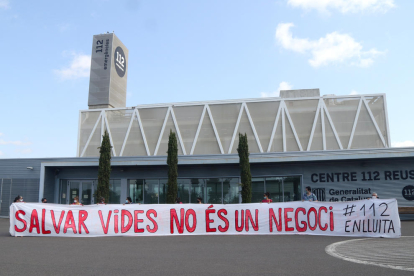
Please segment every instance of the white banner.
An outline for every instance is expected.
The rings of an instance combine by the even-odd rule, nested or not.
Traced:
[[[296,202],[274,203],[233,204],[229,205],[215,204],[176,204],[142,205],[137,204],[125,205],[87,205],[83,206],[34,203],[12,203],[10,210],[10,234],[14,236],[53,236],[76,237],[117,236],[148,236],[171,235],[228,235],[243,234],[247,235],[264,234],[293,234],[324,235],[358,237],[383,237],[396,238],[401,236],[401,227],[396,199],[350,201],[346,202]]]

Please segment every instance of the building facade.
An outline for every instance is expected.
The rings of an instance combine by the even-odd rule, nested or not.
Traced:
[[[183,203],[196,203],[196,198],[201,197],[206,204],[237,204],[241,202],[240,172],[237,151],[239,133],[247,134],[249,147],[252,178],[253,202],[260,202],[265,192],[269,192],[274,202],[300,201],[306,186],[310,186],[320,201],[350,201],[369,198],[374,191],[382,198],[397,198],[399,206],[414,207],[414,148],[391,148],[385,94],[336,96],[332,95],[320,96],[319,89],[289,90],[280,92],[281,97],[233,100],[141,105],[125,108],[126,100],[128,49],[113,33],[94,35],[92,49],[91,70],[88,109],[79,112],[79,122],[77,158],[0,159],[0,216],[9,216],[9,205],[18,194],[23,196],[25,201],[38,202],[45,196],[50,203],[70,204],[77,195],[83,204],[94,204],[94,194],[97,184],[99,149],[104,131],[108,131],[112,149],[110,196],[106,202],[117,204],[124,202],[129,195],[134,203],[149,204],[166,204],[167,176],[166,156],[169,131],[175,131],[178,139],[178,195]]]
[[[390,148],[382,149],[335,151],[288,152],[274,153],[252,153],[250,157],[252,177],[253,202],[260,202],[264,192],[269,192],[274,202],[283,202],[299,200],[306,186],[311,186],[320,201],[350,201],[368,198],[373,192],[377,192],[380,198],[396,198],[400,207],[414,207],[414,148]],[[14,197],[21,194],[27,202],[36,202],[45,196],[50,203],[70,204],[75,196],[79,196],[84,204],[94,204],[93,194],[97,184],[98,158],[94,157],[80,158],[16,159],[0,159],[1,201],[0,216],[8,216],[9,207]],[[213,203],[235,204],[241,202],[240,194],[238,157],[235,153],[226,155],[205,155],[179,156],[178,178],[179,196],[183,203],[195,203],[197,197],[202,197],[204,203]],[[164,204],[165,200],[167,175],[166,156],[156,156],[142,157],[113,157],[112,163],[110,203],[122,203],[129,195],[136,203],[149,204]]]
[[[389,148],[390,142],[385,94],[367,95],[319,96],[319,90],[315,89],[318,95],[311,97],[301,97],[299,92],[295,98],[266,98],[199,102],[144,105],[128,108],[93,109],[80,111],[78,150],[78,157],[91,157],[100,155],[98,150],[104,130],[108,130],[111,143],[113,156],[166,156],[169,129],[177,133],[179,155],[237,154],[238,133],[246,133],[248,137],[249,149],[251,153],[360,149],[379,148]],[[295,96],[295,93],[289,93],[288,96]]]

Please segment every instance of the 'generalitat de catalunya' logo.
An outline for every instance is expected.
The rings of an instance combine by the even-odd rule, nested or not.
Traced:
[[[125,75],[126,69],[127,63],[126,65],[126,60],[124,52],[122,48],[118,46],[115,50],[114,56],[115,64],[115,68],[117,73],[121,78]]]
[[[412,185],[407,185],[409,186],[405,186],[402,191],[402,195],[405,199],[410,201],[414,200],[414,186]]]

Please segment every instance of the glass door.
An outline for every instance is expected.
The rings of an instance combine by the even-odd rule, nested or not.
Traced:
[[[192,202],[190,200],[190,195],[191,180],[189,179],[177,179],[177,187],[178,189],[177,194],[183,204]]]
[[[67,194],[68,194],[67,200],[67,204],[71,204],[75,202],[74,201],[75,197],[79,197],[79,200],[81,200],[80,195],[80,191],[81,181],[69,181],[68,184],[68,190]]]
[[[87,205],[94,204],[94,200],[93,196],[94,192],[94,181],[90,180],[70,180],[67,185],[67,189],[66,204],[72,204],[74,201],[74,197],[78,197],[80,202],[85,205]]]
[[[144,203],[143,200],[144,199],[143,194],[143,184],[144,180],[142,179],[137,179],[135,180],[130,180],[129,187],[129,195],[131,198],[133,203]]]
[[[203,203],[220,204],[222,204],[222,183],[221,179],[217,178],[211,178],[209,179],[205,179],[206,189],[206,196],[203,200]]]
[[[251,183],[252,195],[251,202],[253,203],[257,203],[261,202],[264,198],[265,183],[265,179],[263,178],[252,178]]]
[[[196,179],[191,179],[191,188],[190,203],[198,203],[197,199],[198,197],[202,198],[202,202],[204,203],[206,199],[204,197],[204,180],[195,178]]]
[[[144,180],[144,203],[147,204],[158,204],[159,190],[159,188],[158,179],[148,179]]]
[[[93,191],[92,193],[93,187],[93,181],[82,181],[81,184],[82,189],[81,190],[81,200],[82,204],[87,205],[93,204]]]
[[[226,204],[237,203],[242,202],[238,199],[241,197],[239,190],[241,188],[239,184],[239,178],[227,178],[223,179],[223,203]]]
[[[269,192],[270,194],[270,198],[271,198],[273,202],[283,202],[283,197],[282,184],[283,178],[281,177],[269,177],[267,178],[266,179],[266,192]]]
[[[300,177],[294,176],[291,177],[285,177],[283,180],[284,202],[290,201],[296,201],[301,200],[301,192]]]

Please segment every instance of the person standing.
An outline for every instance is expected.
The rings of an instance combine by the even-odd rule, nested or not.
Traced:
[[[125,203],[126,204],[133,204],[132,201],[131,197],[127,197]]]
[[[41,202],[43,203],[47,203],[47,199],[46,198],[42,198]]]
[[[306,191],[303,195],[302,197],[302,201],[313,201],[317,202],[318,201],[316,196],[315,194],[311,192],[311,188],[312,187],[308,186],[304,189],[306,189]]]
[[[197,203],[200,204],[202,204],[202,198],[200,197],[197,198]]]
[[[270,194],[271,193],[267,192],[265,193],[264,194],[264,199],[260,202],[265,203],[269,203],[273,202],[271,198],[270,200]]]
[[[23,197],[19,195],[14,199],[14,203],[20,203],[18,202],[26,203],[23,201]]]
[[[75,196],[72,204],[70,205],[84,205],[80,202],[79,201],[79,197],[77,196]]]

